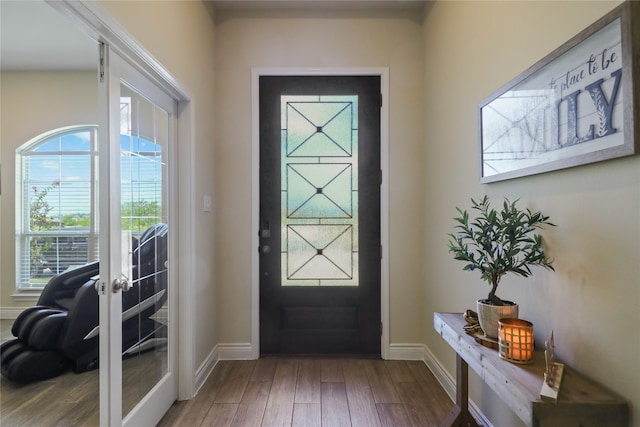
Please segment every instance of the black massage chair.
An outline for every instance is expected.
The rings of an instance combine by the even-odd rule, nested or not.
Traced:
[[[6,342],[0,348],[0,372],[7,379],[19,382],[29,382],[52,378],[71,368],[78,373],[98,368],[99,312],[98,296],[95,285],[99,278],[99,262],[93,262],[78,268],[64,272],[52,278],[45,287],[36,306],[26,309],[16,319],[12,327],[12,333],[16,338]],[[166,224],[161,223],[148,228],[133,244],[133,268],[132,289],[122,293],[123,316],[122,321],[123,358],[166,344],[166,328],[151,318],[167,300],[167,242],[168,228]]]

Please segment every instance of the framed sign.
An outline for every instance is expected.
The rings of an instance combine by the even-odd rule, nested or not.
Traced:
[[[484,101],[479,105],[480,181],[486,183],[540,173],[635,154],[640,140],[639,98],[640,82],[640,2],[627,1],[545,57]]]

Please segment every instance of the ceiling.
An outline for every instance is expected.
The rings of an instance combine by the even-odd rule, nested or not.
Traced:
[[[41,0],[23,1],[0,0],[0,69],[5,70],[23,71],[28,70],[88,70],[97,68],[98,56],[97,42],[81,31],[66,17]]]
[[[369,9],[394,8],[421,7],[427,2],[424,0],[204,0],[211,1],[218,8],[305,8],[323,9],[344,8]]]
[[[98,57],[97,42],[81,31],[68,19],[42,0],[0,0],[0,70],[88,70],[97,68]],[[312,8],[316,9],[351,8],[396,8],[421,7],[426,2],[422,0],[217,0],[205,0],[220,8]]]

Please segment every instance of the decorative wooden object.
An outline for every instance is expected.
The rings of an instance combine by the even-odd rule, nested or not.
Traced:
[[[555,361],[553,330],[551,332],[549,340],[545,341],[545,366],[544,379],[540,395],[541,400],[548,401],[557,402],[559,391],[561,384],[564,371],[564,365]]]
[[[472,368],[485,382],[529,427],[564,427],[571,426],[594,427],[627,427],[629,423],[629,409],[627,403],[614,394],[565,366],[562,384],[556,402],[540,400],[540,391],[543,385],[546,368],[545,358],[542,351],[534,351],[533,363],[524,365],[514,364],[500,358],[497,352],[476,342],[474,337],[464,332],[465,321],[461,313],[434,313],[434,328],[453,349],[456,353],[457,366],[456,379],[456,404],[440,427],[477,425],[468,409],[468,367]]]
[[[483,345],[491,348],[498,349],[498,340],[496,339],[487,337],[480,326],[478,317],[477,313],[470,309],[467,309],[463,316],[467,324],[464,327],[464,331],[468,334],[474,337],[475,341]]]

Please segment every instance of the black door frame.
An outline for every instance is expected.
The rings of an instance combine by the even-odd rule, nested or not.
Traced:
[[[382,249],[381,272],[381,318],[382,322],[381,355],[384,360],[390,357],[389,327],[389,259],[388,255],[389,241],[389,109],[388,101],[389,97],[389,69],[382,67],[374,68],[337,68],[315,69],[297,68],[258,68],[252,69],[252,183],[252,236],[251,247],[252,259],[251,274],[252,278],[251,297],[251,342],[248,348],[241,352],[247,357],[258,358],[260,354],[259,296],[260,298],[259,257],[258,249],[259,243],[258,233],[259,225],[259,203],[260,199],[259,188],[259,159],[260,155],[259,126],[259,76],[279,75],[283,76],[292,75],[306,76],[329,75],[369,75],[380,76],[381,82],[381,91],[383,99],[381,110],[381,133],[380,150],[382,175],[380,212],[381,216],[381,239]]]

